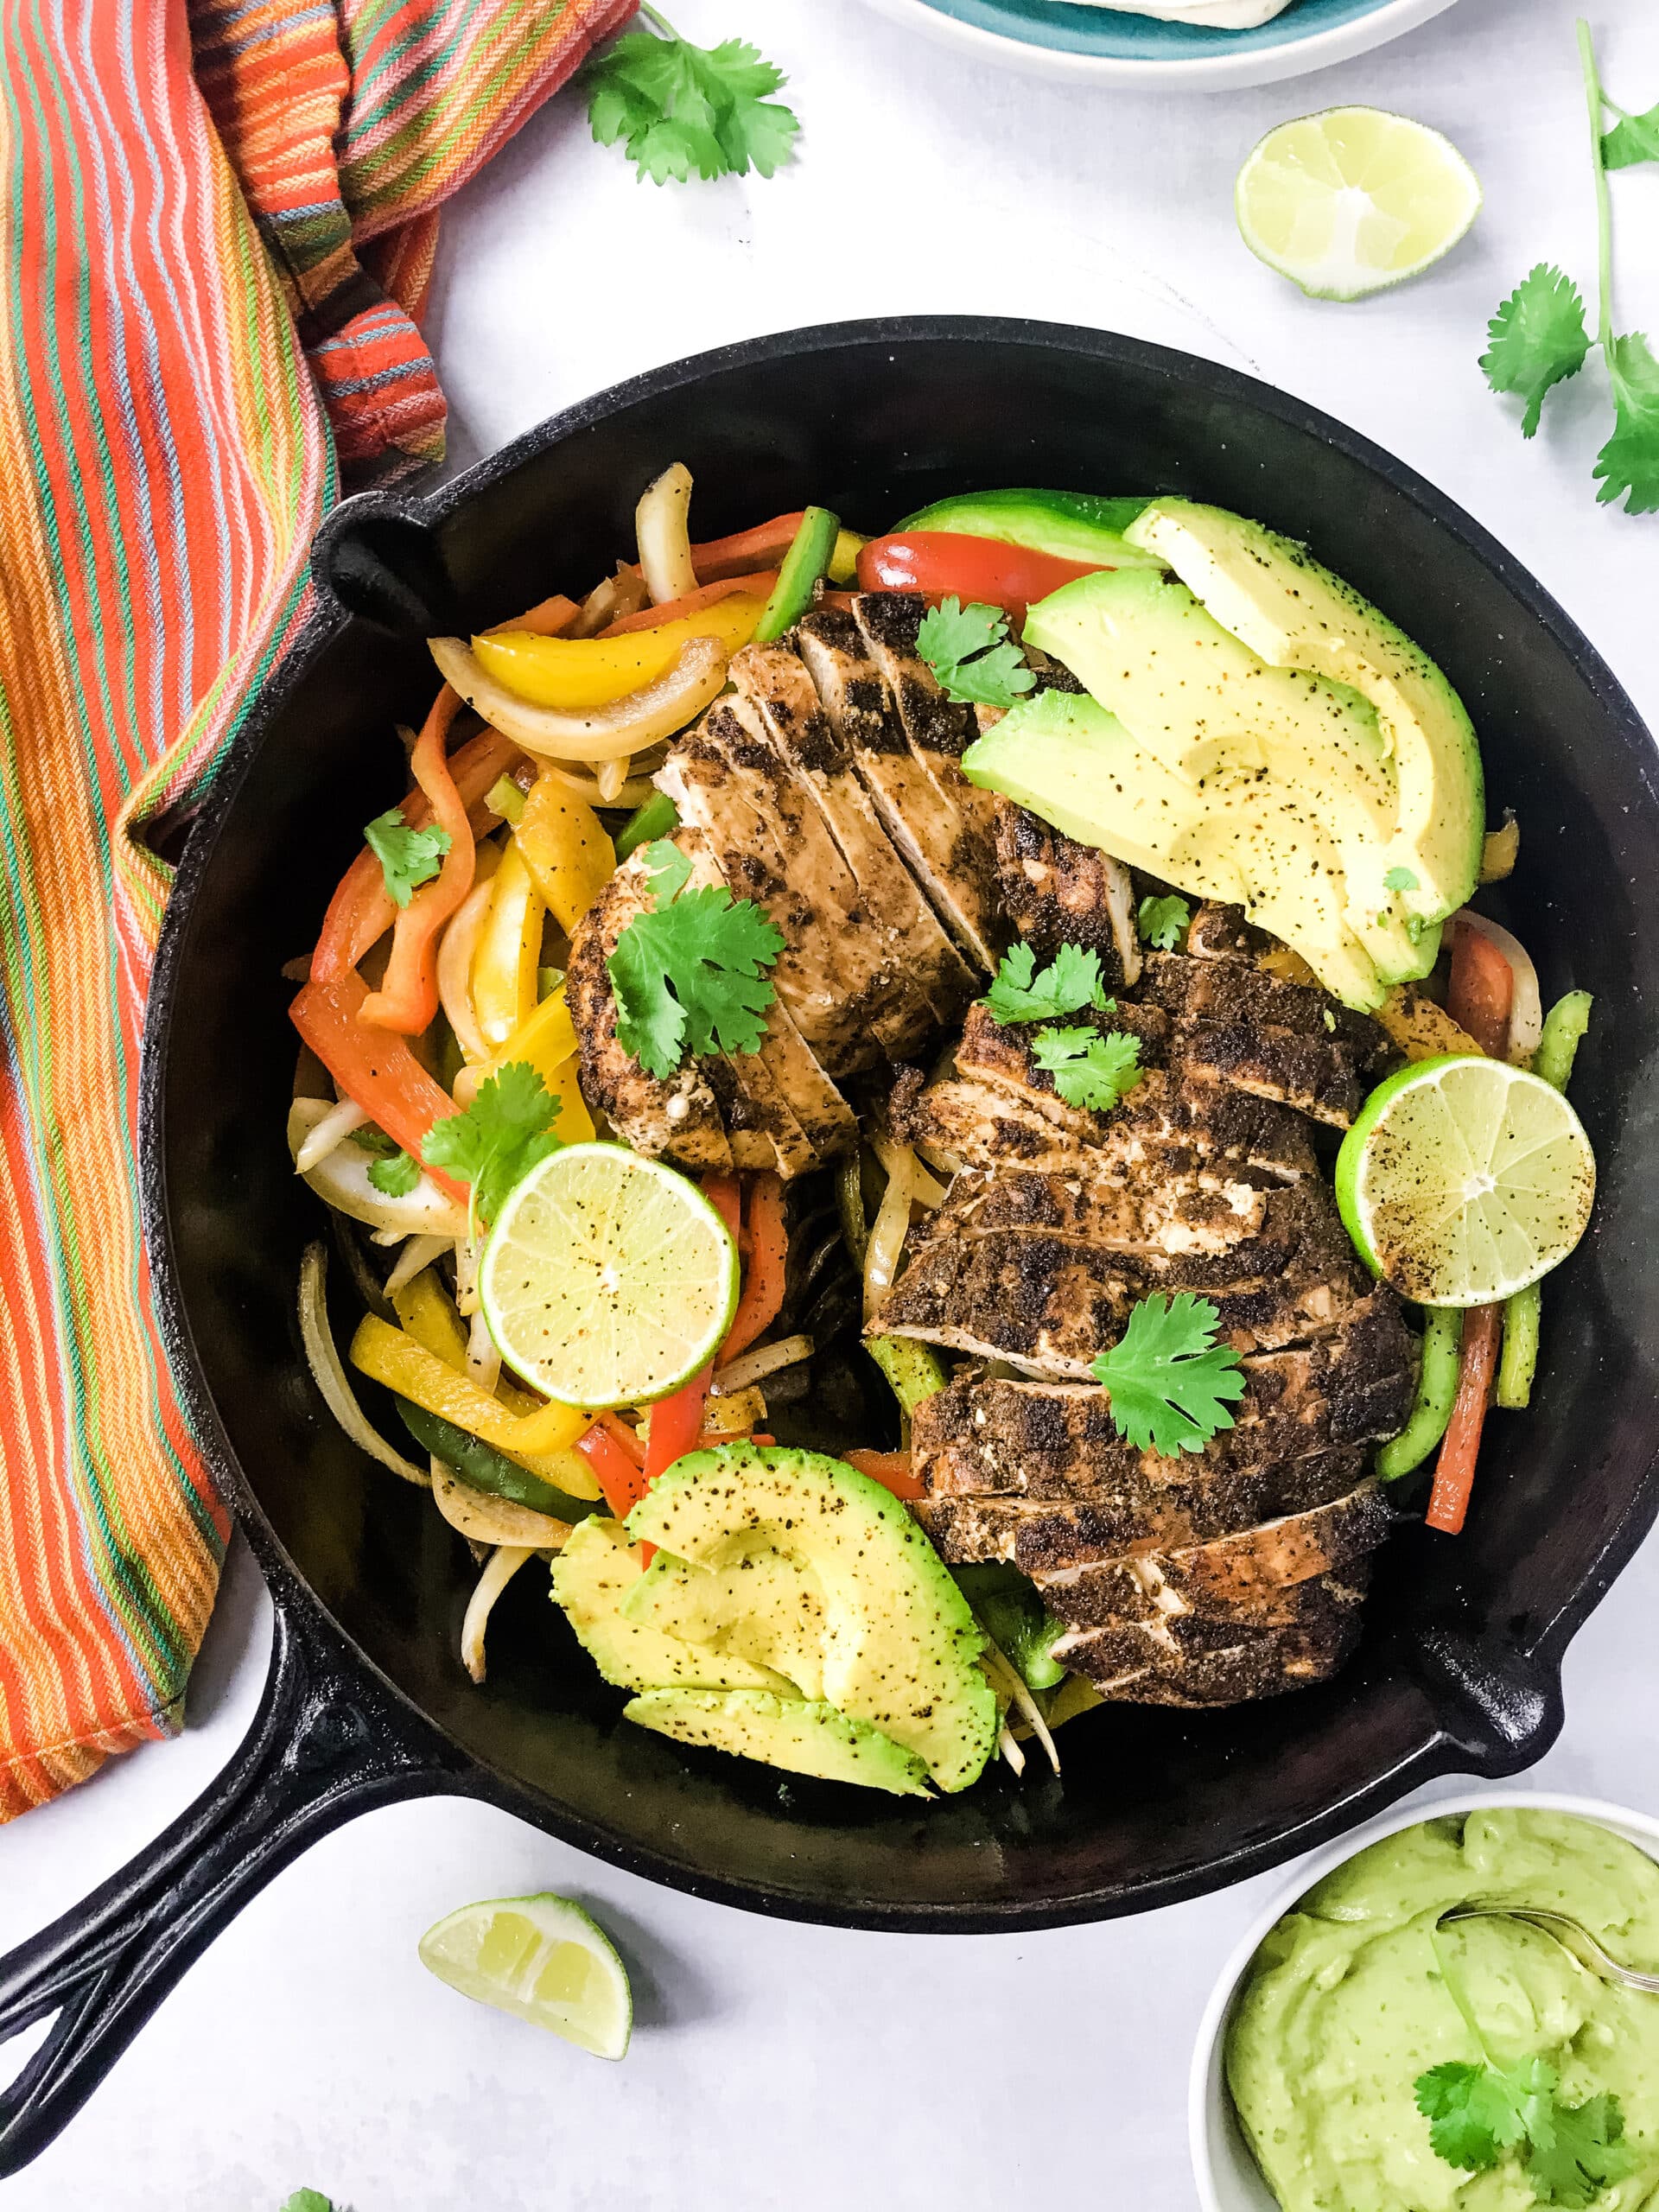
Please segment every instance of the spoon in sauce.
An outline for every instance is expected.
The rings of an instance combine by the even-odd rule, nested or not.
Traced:
[[[1436,1924],[1440,1928],[1461,1921],[1487,1917],[1510,1919],[1548,1935],[1592,1974],[1605,1982],[1622,1985],[1643,1993],[1659,1995],[1659,1974],[1642,1972],[1617,1962],[1585,1926],[1568,1916],[1554,1910],[1494,1901],[1471,1900],[1442,1912]]]

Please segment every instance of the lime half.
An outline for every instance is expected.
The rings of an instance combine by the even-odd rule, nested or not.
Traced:
[[[419,1941],[419,1956],[429,1971],[465,1996],[537,2024],[600,2056],[619,2061],[627,2050],[632,2028],[632,1996],[625,1967],[610,1940],[585,1909],[550,1892],[518,1898],[490,1900],[462,1907],[435,1923]]]
[[[1374,1090],[1343,1143],[1336,1167],[1336,1195],[1344,1222],[1369,1266],[1406,1297],[1428,1306],[1468,1307],[1498,1302],[1539,1279],[1572,1253],[1588,1224],[1597,1181],[1593,1153],[1579,1118],[1560,1092],[1537,1076],[1492,1058],[1458,1055],[1418,1062],[1401,1070]]]
[[[1468,162],[1446,137],[1412,119],[1371,108],[1357,106],[1329,110],[1280,124],[1258,143],[1245,162],[1236,185],[1236,213],[1243,240],[1256,256],[1312,296],[1349,302],[1402,282],[1433,264],[1465,235],[1482,206],[1481,187]]]
[[[513,1189],[492,1230],[480,1262],[478,1294],[490,1333],[507,1365],[538,1390],[569,1405],[595,1409],[645,1403],[668,1395],[708,1363],[728,1331],[739,1297],[740,1268],[736,1247],[718,1212],[685,1175],[617,1145],[592,1142],[566,1147],[548,1157]]]

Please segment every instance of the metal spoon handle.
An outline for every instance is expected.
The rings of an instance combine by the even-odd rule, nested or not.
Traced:
[[[1546,1909],[1516,1905],[1473,1902],[1451,1909],[1440,1916],[1440,1925],[1475,1918],[1507,1918],[1540,1929],[1598,1976],[1645,1993],[1659,1995],[1659,1974],[1642,1972],[1617,1961],[1583,1925],[1567,1915]]]

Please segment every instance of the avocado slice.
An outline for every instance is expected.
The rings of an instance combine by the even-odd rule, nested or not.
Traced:
[[[966,751],[961,765],[970,783],[1002,792],[1078,842],[1094,846],[1195,896],[1243,906],[1252,919],[1294,947],[1344,1002],[1367,1009],[1380,1003],[1387,988],[1370,956],[1348,925],[1345,881],[1339,857],[1322,826],[1283,794],[1270,804],[1256,772],[1217,774],[1202,791],[1136,743],[1121,721],[1093,699],[1050,690],[1022,701]]]
[[[709,1746],[804,1775],[879,1789],[896,1795],[928,1796],[928,1773],[922,1760],[867,1723],[849,1718],[830,1705],[751,1691],[716,1692],[658,1688],[634,1698],[625,1708],[624,1718],[684,1743]]]
[[[984,1642],[969,1605],[913,1516],[880,1485],[827,1454],[737,1443],[688,1455],[658,1479],[627,1519],[629,1534],[712,1574],[709,1585],[694,1581],[702,1606],[735,1614],[794,1605],[804,1585],[794,1568],[810,1569],[822,1592],[822,1696],[841,1713],[875,1728],[920,1758],[942,1789],[959,1790],[978,1777],[998,1732],[996,1700],[978,1660]],[[665,1576],[658,1584],[652,1611],[661,1623],[664,1594],[675,1585]],[[710,1616],[706,1609],[695,1617],[699,1633],[706,1632]],[[786,1573],[768,1564],[779,1556],[792,1564]],[[775,1637],[802,1633],[780,1624]]]
[[[1228,511],[1175,499],[1154,500],[1126,531],[1131,542],[1166,563],[1227,630],[1272,667],[1302,670],[1356,690],[1372,702],[1392,758],[1399,791],[1399,823],[1383,868],[1414,878],[1402,894],[1408,912],[1423,925],[1438,923],[1465,903],[1478,879],[1485,819],[1484,779],[1478,739],[1462,702],[1438,665],[1380,611],[1292,540]]]
[[[694,1565],[661,1550],[622,1601],[626,1620],[779,1675],[806,1699],[823,1699],[830,1627],[824,1586],[812,1563],[797,1554],[747,1547],[733,1563],[718,1569]]]
[[[1017,487],[961,496],[938,502],[905,518],[894,530],[938,531],[989,537],[1066,559],[1116,567],[1162,568],[1160,556],[1132,544],[1123,534],[1148,503],[1142,498],[1112,498],[1090,494]]]
[[[1352,688],[1306,671],[1271,667],[1217,622],[1182,582],[1156,571],[1103,572],[1077,579],[1030,609],[1024,635],[1061,662],[1172,771],[1213,792],[1219,777],[1256,779],[1261,815],[1317,821],[1338,851],[1346,886],[1347,922],[1386,982],[1418,978],[1432,967],[1436,949],[1384,878],[1399,816],[1395,776],[1374,707]]]
[[[552,1593],[605,1680],[621,1688],[641,1689],[670,1686],[796,1694],[793,1684],[779,1674],[735,1656],[727,1657],[653,1627],[637,1624],[622,1615],[621,1602],[643,1573],[640,1562],[620,1522],[592,1516],[580,1523],[552,1562]]]

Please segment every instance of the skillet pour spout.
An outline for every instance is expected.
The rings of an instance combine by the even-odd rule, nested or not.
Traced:
[[[349,503],[322,533],[315,613],[257,702],[191,840],[167,918],[145,1033],[141,1152],[147,1233],[168,1347],[197,1433],[273,1590],[278,1620],[271,1683],[252,1732],[227,1774],[175,1827],[87,1903],[0,1965],[0,2037],[55,2012],[55,2026],[0,2101],[0,2172],[50,2141],[216,1929],[313,1838],[368,1807],[440,1789],[474,1793],[645,1877],[750,1910],[855,1928],[983,1933],[1066,1924],[1165,1905],[1258,1872],[1354,1824],[1440,1773],[1510,1774],[1539,1757],[1560,1726],[1560,1654],[1659,1510],[1659,1379],[1647,1350],[1659,1333],[1659,1121],[1639,1109],[1658,1041],[1649,978],[1659,973],[1659,806],[1648,734],[1606,667],[1559,607],[1469,518],[1387,454],[1300,402],[1210,363],[1118,336],[1039,323],[946,317],[840,325],[776,335],[660,369],[571,408],[427,498]],[[1238,510],[1302,541],[1423,645],[1461,692],[1482,738],[1491,812],[1514,806],[1523,827],[1519,871],[1491,901],[1535,952],[1548,995],[1576,985],[1597,1001],[1573,1093],[1600,1160],[1602,1200],[1588,1237],[1547,1288],[1543,1378],[1529,1414],[1497,1431],[1465,1535],[1450,1541],[1414,1522],[1382,1554],[1360,1652],[1341,1676],[1316,1688],[1217,1713],[1103,1707],[1071,1724],[1061,1780],[997,1774],[928,1807],[687,1751],[631,1727],[531,1573],[511,1585],[493,1618],[488,1682],[474,1688],[456,1658],[469,1561],[435,1516],[352,1447],[315,1395],[299,1344],[294,1287],[316,1218],[283,1141],[294,1052],[280,969],[314,930],[365,820],[385,806],[402,767],[392,725],[418,721],[435,684],[424,630],[476,631],[607,568],[629,545],[640,490],[677,458],[695,476],[700,537],[817,503],[870,532],[949,493],[1024,483],[1109,493],[1171,492]]]

